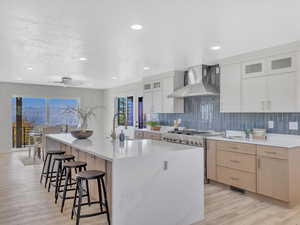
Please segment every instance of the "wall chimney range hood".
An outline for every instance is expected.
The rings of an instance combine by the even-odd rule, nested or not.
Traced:
[[[185,86],[174,91],[169,97],[178,98],[182,98],[196,96],[216,96],[220,94],[220,70],[219,65],[199,65],[201,66],[196,66],[189,69],[185,71],[184,80],[184,84]]]

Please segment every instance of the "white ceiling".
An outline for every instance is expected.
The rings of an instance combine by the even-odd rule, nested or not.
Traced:
[[[176,69],[181,69],[220,58],[293,41],[300,40],[300,0],[294,0],[122,0],[0,0],[0,81],[10,82],[41,83],[46,84],[63,76],[70,76],[75,79],[86,80],[85,87],[96,88],[107,88],[140,80],[142,77]],[[134,31],[129,28],[133,24],[140,24],[144,26],[144,30]],[[221,45],[222,49],[214,52],[209,49],[214,45]],[[80,61],[79,57],[86,57],[88,61]],[[151,67],[149,71],[142,70],[146,66]],[[117,81],[111,78],[118,77]]]

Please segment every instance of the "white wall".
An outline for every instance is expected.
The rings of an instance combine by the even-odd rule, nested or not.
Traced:
[[[11,128],[12,123],[11,118],[12,109],[11,104],[11,99],[13,96],[36,97],[61,98],[79,98],[81,106],[87,107],[96,106],[103,106],[103,90],[96,90],[77,88],[69,88],[49,86],[33,85],[22,84],[0,83],[0,131],[1,135],[0,146],[0,152],[6,152],[10,151],[12,139],[11,134],[12,133]],[[103,109],[98,109],[96,113],[96,117],[91,121],[89,123],[89,128],[93,129],[96,135],[103,135]]]
[[[105,135],[109,135],[111,133],[112,127],[112,121],[114,113],[114,103],[115,97],[128,96],[134,96],[134,100],[135,104],[134,106],[135,116],[134,121],[138,120],[137,119],[137,98],[143,95],[142,86],[142,82],[138,82],[136,83],[135,83],[119,87],[104,90],[104,104],[105,108],[104,117],[104,129]]]

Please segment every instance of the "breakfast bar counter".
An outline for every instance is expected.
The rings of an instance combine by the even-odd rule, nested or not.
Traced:
[[[108,195],[109,206],[113,225],[172,225],[176,224],[187,225],[200,221],[204,218],[204,196],[203,171],[204,167],[203,158],[203,148],[182,145],[152,140],[128,140],[122,143],[105,138],[100,137],[95,135],[89,139],[83,140],[79,140],[72,137],[71,134],[48,134],[46,140],[46,151],[58,149],[64,150],[69,154],[73,154],[77,160],[86,161],[88,169],[98,169],[106,172],[106,183]],[[96,198],[95,184],[91,183],[90,187],[92,198]]]

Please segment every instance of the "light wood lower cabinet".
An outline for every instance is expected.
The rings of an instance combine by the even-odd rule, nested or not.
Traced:
[[[217,161],[216,163],[217,155],[217,148],[216,141],[208,140],[207,145],[207,178],[213,180],[217,180]]]
[[[245,144],[236,142],[208,140],[207,161],[207,174],[208,178],[219,182],[270,197],[287,203],[291,206],[300,203],[300,147],[296,148],[287,148],[271,146],[266,146],[251,144]]]
[[[287,159],[282,159],[274,158],[263,156],[258,156],[257,184],[258,184],[257,188],[257,192],[264,195],[268,196],[284,201],[289,201],[289,163]]]
[[[218,181],[220,182],[229,185],[244,189],[252,192],[256,192],[256,174],[254,173],[245,172],[238,170],[219,166],[217,167]]]

